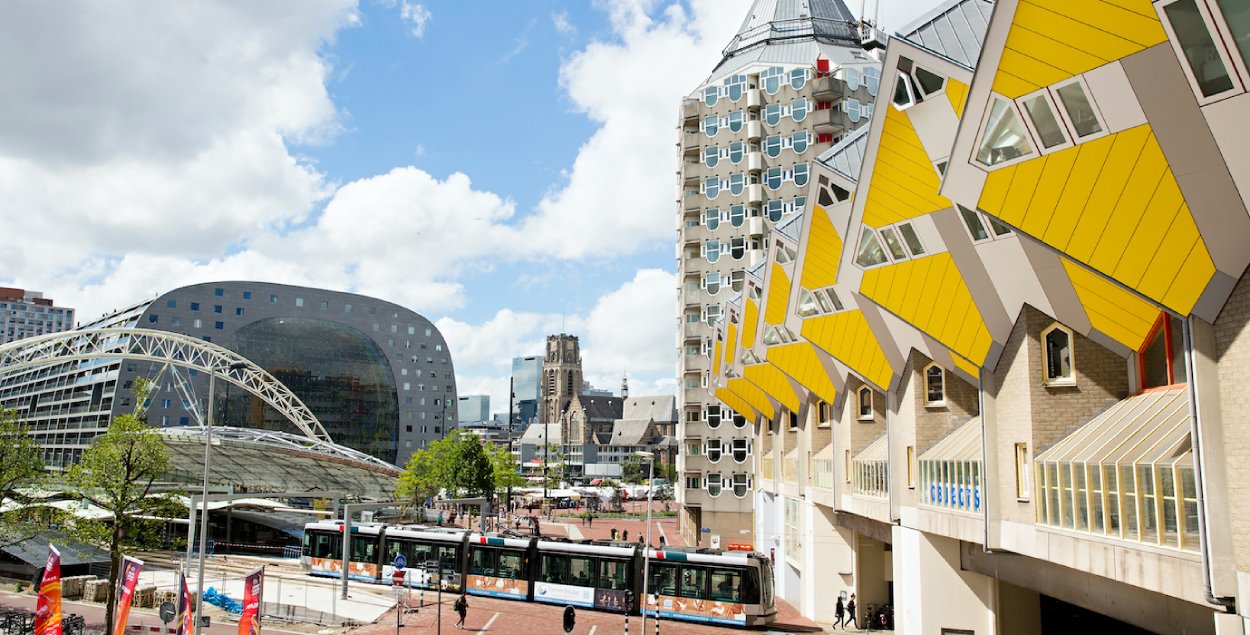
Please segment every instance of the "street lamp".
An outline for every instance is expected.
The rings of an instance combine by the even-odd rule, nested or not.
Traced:
[[[644,559],[642,605],[642,633],[646,633],[646,621],[647,617],[646,602],[649,595],[648,591],[649,577],[649,551],[651,547],[652,505],[652,497],[654,489],[654,464],[655,458],[652,452],[644,451],[637,451],[632,454],[641,461],[646,461],[649,467],[648,474],[648,489],[646,523],[646,544],[643,551]],[[658,624],[659,606],[658,597],[657,596],[656,619]]]
[[[199,551],[197,581],[197,594],[194,629],[195,635],[201,635],[201,621],[203,597],[206,541],[208,526],[208,504],[213,417],[215,409],[215,386],[216,370],[210,370],[208,401],[206,421],[206,435],[204,465],[204,474],[202,490],[202,505],[200,519]],[[228,372],[247,368],[248,364],[242,361],[233,361],[228,366]]]

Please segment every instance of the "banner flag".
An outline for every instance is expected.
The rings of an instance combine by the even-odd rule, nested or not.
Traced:
[[[41,583],[38,592],[35,620],[34,635],[63,635],[62,618],[60,558],[60,553],[54,546],[50,545],[49,554]]]
[[[180,581],[179,589],[178,610],[177,616],[175,620],[177,624],[177,630],[176,635],[193,635],[193,612],[194,606],[190,595],[185,572],[181,572],[179,577]]]
[[[263,596],[263,585],[264,569],[261,567],[245,575],[244,588],[243,609],[238,626],[238,635],[261,635],[261,618],[260,609]]]
[[[134,593],[137,586],[139,575],[144,563],[136,558],[124,556],[122,564],[120,586],[117,603],[113,633],[118,634],[124,633],[128,619]]]

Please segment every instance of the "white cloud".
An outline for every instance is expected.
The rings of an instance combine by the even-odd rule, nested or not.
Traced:
[[[570,19],[566,10],[561,12],[552,14],[551,17],[553,25],[556,31],[565,35],[570,35],[575,33],[577,29]]]
[[[401,19],[409,23],[410,27],[410,32],[414,37],[420,38],[424,36],[427,24],[432,18],[431,12],[424,6],[417,2],[409,2],[406,0],[402,3],[400,11]]]
[[[580,149],[566,184],[545,197],[524,224],[524,233],[535,238],[535,246],[564,258],[581,258],[591,253],[610,255],[626,253],[672,238],[674,175],[677,157],[673,147],[680,99],[697,86],[716,62],[749,4],[748,0],[695,1],[689,15],[677,4],[667,5],[655,20],[648,15],[657,3],[653,0],[599,2],[609,13],[617,42],[595,41],[566,61],[561,70],[561,84],[575,107],[601,126]],[[582,241],[562,240],[569,234],[581,235]]]

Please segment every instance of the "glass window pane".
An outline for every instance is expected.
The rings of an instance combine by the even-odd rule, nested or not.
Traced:
[[[1065,143],[1066,139],[1063,129],[1051,107],[1049,101],[1045,95],[1038,95],[1023,102],[1024,107],[1038,134],[1043,148],[1050,148]]]
[[[976,156],[977,160],[988,167],[1032,153],[1032,149],[1029,143],[1027,132],[1015,109],[1010,103],[1000,99],[994,99]]]
[[[600,588],[614,590],[625,590],[629,588],[628,583],[628,563],[621,561],[605,561],[599,563],[600,568],[597,586]]]
[[[925,95],[930,95],[942,89],[945,82],[945,78],[928,71],[922,68],[916,67],[915,72],[915,78]]]
[[[897,107],[904,108],[909,107],[914,101],[911,91],[911,88],[907,76],[900,72],[897,79],[894,93],[893,102]]]
[[[985,240],[989,239],[989,234],[981,220],[980,214],[961,205],[958,206],[965,224],[968,228],[974,242]]]
[[[1082,85],[1078,82],[1074,82],[1060,88],[1056,91],[1073,124],[1077,137],[1084,137],[1101,131],[1102,129]]]
[[[710,589],[710,599],[717,601],[741,602],[741,591],[742,585],[741,572],[727,569],[712,570]]]
[[[682,569],[680,593],[681,597],[692,598],[707,598],[707,593],[706,589],[708,573],[708,569],[686,567]]]
[[[1232,89],[1233,85],[1228,69],[1222,60],[1211,33],[1199,10],[1195,0],[1180,0],[1162,7],[1171,25],[1188,65],[1203,96],[1216,95]],[[1241,4],[1242,9],[1232,11],[1243,31],[1239,34],[1234,29],[1234,36],[1239,46],[1244,49],[1246,11],[1244,2],[1225,2],[1218,2],[1225,12],[1230,28],[1234,28],[1234,20],[1223,5]]]
[[[862,231],[859,249],[856,256],[856,263],[863,267],[867,267],[882,264],[888,262],[885,252],[875,234],[871,229],[865,227]]]
[[[882,228],[879,231],[885,242],[893,259],[898,261],[907,259],[907,255],[903,248],[902,244],[894,230],[891,228]]]
[[[1242,0],[1216,0],[1222,12],[1227,26],[1233,38],[1239,53],[1246,64],[1250,67],[1250,4]]]
[[[919,256],[925,253],[924,246],[914,228],[908,223],[898,225],[898,228],[905,242],[913,257]]]

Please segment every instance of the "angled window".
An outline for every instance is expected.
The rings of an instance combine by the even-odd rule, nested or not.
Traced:
[[[924,372],[926,403],[927,406],[935,407],[945,405],[945,382],[944,369],[936,363],[931,363],[924,368]]]
[[[894,95],[892,101],[893,105],[900,110],[906,109],[913,105],[917,102],[917,98],[909,76],[901,71],[897,74]]]
[[[1181,61],[1187,76],[1197,93],[1200,103],[1207,103],[1236,92],[1239,87],[1232,73],[1233,60],[1223,45],[1215,26],[1216,22],[1209,6],[1200,0],[1176,0],[1162,2],[1158,5],[1164,17],[1163,23],[1168,32],[1174,49]],[[1230,26],[1241,26],[1241,36],[1236,38],[1238,46],[1245,50],[1245,8],[1230,9],[1229,5],[1244,5],[1244,3],[1225,1],[1218,3],[1227,15],[1233,16]]]
[[[1144,345],[1137,353],[1139,368],[1140,387],[1144,389],[1186,383],[1186,373],[1181,342],[1182,336],[1182,322],[1179,318],[1163,312],[1156,322]]]
[[[874,419],[873,406],[873,397],[871,387],[863,386],[857,390],[858,419],[862,421],[870,421]]]
[[[796,249],[782,240],[776,240],[776,261],[781,264],[787,264],[794,261],[797,255]]]
[[[996,97],[990,107],[976,154],[976,160],[987,166],[992,166],[1007,162],[1033,153],[1033,149],[1028,139],[1028,134],[1013,103]]]
[[[927,97],[932,96],[940,92],[944,89],[946,82],[946,78],[920,67],[914,67],[914,78],[917,86],[923,95]]]
[[[1068,139],[1063,127],[1058,118],[1048,90],[1026,97],[1021,100],[1030,128],[1042,149],[1049,149],[1068,144]]]
[[[1056,88],[1055,92],[1068,121],[1077,138],[1083,138],[1103,132],[1104,128],[1101,123],[1098,113],[1088,96],[1083,80],[1078,79]]]
[[[866,268],[887,263],[888,259],[885,251],[875,233],[871,228],[863,227],[862,229],[859,247],[856,253],[856,263],[861,267]]]
[[[845,307],[834,289],[830,288],[824,291],[824,295],[826,295],[830,303],[832,304],[835,311],[844,311]],[[820,294],[818,294],[819,299]]]
[[[923,243],[914,228],[910,223],[899,223],[897,227],[912,257],[918,257],[926,253]]]
[[[806,317],[810,317],[821,314],[821,310],[816,298],[812,293],[805,289],[800,289],[798,304],[796,311],[799,316]]]
[[[1042,332],[1044,380],[1047,385],[1075,385],[1073,345],[1074,339],[1072,331],[1058,324],[1054,324]]]
[[[877,231],[883,239],[891,257],[895,262],[907,260],[908,256],[903,247],[902,243],[894,229],[890,227],[883,227]]]

